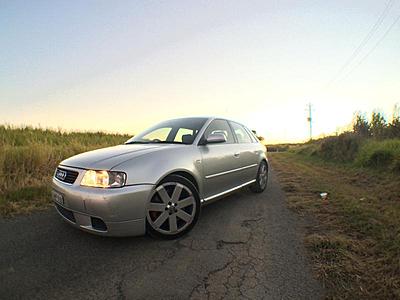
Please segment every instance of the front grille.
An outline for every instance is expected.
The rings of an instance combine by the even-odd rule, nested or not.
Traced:
[[[55,204],[57,209],[61,215],[65,217],[67,219],[74,223],[76,223],[76,220],[74,215],[72,211],[68,210],[61,206],[57,204]]]
[[[73,184],[75,181],[79,174],[77,171],[69,170],[70,169],[57,168],[54,176],[59,180],[66,183]]]

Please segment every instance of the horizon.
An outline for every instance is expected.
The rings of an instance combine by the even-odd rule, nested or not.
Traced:
[[[0,124],[36,126],[74,131],[116,133],[133,135],[162,120],[195,115],[216,115],[239,121],[266,138],[266,144],[303,142],[309,139],[306,104],[313,104],[313,137],[332,135],[349,127],[356,112],[361,111],[369,118],[373,111],[381,111],[390,122],[394,106],[400,102],[398,83],[400,79],[400,24],[400,1],[337,1],[333,3],[310,1],[270,3],[263,1],[247,1],[208,3],[190,3],[179,1],[164,3],[134,3],[125,1],[109,2],[105,1],[73,3],[46,1],[24,4],[20,2],[3,2],[0,6],[0,53],[2,67],[0,71]]]
[[[67,129],[59,127],[58,128],[50,127],[44,127],[39,124],[38,125],[12,124],[0,124],[0,127],[4,127],[5,129],[18,130],[28,130],[51,131],[63,134],[71,134],[76,133],[87,134],[96,134],[115,135],[133,137],[141,133],[142,132],[124,132],[90,129]],[[386,124],[391,124],[394,120],[398,120],[400,116],[400,107],[396,104],[393,109],[392,118],[388,117],[382,112],[377,110],[373,110],[370,115],[360,111],[355,112],[353,118],[352,122],[329,134],[322,134],[312,137],[312,141],[316,141],[322,139],[339,135],[345,133],[353,132],[354,116],[358,115],[364,118],[368,122],[372,122],[372,113],[377,113],[382,116]],[[260,138],[260,142],[265,146],[286,145],[293,145],[306,143],[311,141],[310,139],[306,139],[299,141],[270,141],[256,132],[256,135]],[[200,117],[209,118],[211,117],[220,118],[219,116],[189,116],[192,117]],[[250,128],[251,130],[255,130]]]

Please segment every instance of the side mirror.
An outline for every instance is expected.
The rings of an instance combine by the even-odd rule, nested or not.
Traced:
[[[227,141],[226,136],[224,134],[220,133],[213,133],[209,135],[206,140],[206,144],[223,143]]]

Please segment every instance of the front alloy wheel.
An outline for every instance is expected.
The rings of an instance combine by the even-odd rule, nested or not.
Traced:
[[[183,177],[175,175],[171,175],[164,179],[155,189],[148,205],[146,215],[147,231],[153,236],[171,239],[181,236],[191,230],[198,218],[200,210],[200,200],[196,188],[190,181]]]

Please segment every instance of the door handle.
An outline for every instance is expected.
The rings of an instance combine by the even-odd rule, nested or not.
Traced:
[[[238,158],[240,156],[240,152],[236,152],[235,154],[234,152],[234,156]]]

